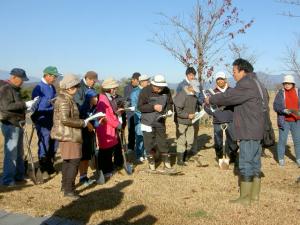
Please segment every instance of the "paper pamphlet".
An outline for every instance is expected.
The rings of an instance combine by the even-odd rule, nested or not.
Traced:
[[[125,111],[130,111],[131,112],[135,111],[135,108],[136,107],[133,106],[125,108]]]
[[[205,112],[203,108],[200,112],[196,112],[195,115],[195,117],[192,121],[193,124],[204,116],[206,112]]]
[[[86,119],[85,120],[86,123],[97,118],[104,117],[106,116],[104,113],[100,112],[97,113],[91,116]]]

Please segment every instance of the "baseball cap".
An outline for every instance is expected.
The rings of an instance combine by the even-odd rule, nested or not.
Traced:
[[[61,75],[58,71],[56,67],[52,66],[50,66],[46,67],[43,71],[44,74],[47,74],[52,75],[57,77],[57,76]]]
[[[26,74],[25,70],[24,70],[20,68],[15,68],[11,70],[10,75],[13,75],[19,77],[24,81],[28,81],[29,80]]]

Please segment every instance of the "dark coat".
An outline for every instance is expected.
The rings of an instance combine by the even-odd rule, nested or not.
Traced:
[[[85,95],[87,90],[91,88],[86,85],[83,80],[85,78],[83,78],[80,83],[80,86],[76,93],[74,97],[74,99],[76,103],[79,107],[82,106],[85,100]]]
[[[141,119],[141,123],[149,126],[154,127],[160,128],[165,127],[165,120],[164,118],[160,119],[158,119],[161,115],[166,113],[168,110],[172,110],[173,104],[173,102],[170,90],[167,86],[159,93],[155,93],[154,94],[152,85],[149,85],[141,90],[138,101],[138,109],[142,114]],[[159,113],[154,110],[154,105],[157,105],[155,104],[159,104],[163,106],[163,111]]]
[[[22,99],[20,93],[21,88],[17,87],[12,84],[8,82],[5,83],[1,82],[0,93],[1,98],[0,99],[1,123],[13,124],[15,126],[20,126],[18,122],[25,120],[25,116],[26,106],[25,102]]]
[[[232,106],[226,106],[225,108],[221,109],[222,108],[215,110],[217,111],[212,112],[212,111],[209,106],[205,106],[204,109],[208,114],[213,116],[213,123],[215,124],[228,123],[233,121],[233,115],[234,107]],[[216,93],[223,93],[217,88],[215,88],[214,91]],[[226,91],[232,88],[228,87]]]
[[[258,88],[254,79],[257,79],[256,74],[252,73],[248,73],[240,80],[236,83],[236,87],[226,91],[225,93],[216,94],[210,97],[210,103],[220,106],[234,106],[233,120],[234,126],[234,140],[262,140],[264,131],[264,127],[265,121],[261,96]],[[267,92],[265,88],[263,88],[264,96],[264,100],[267,106],[268,102]]]

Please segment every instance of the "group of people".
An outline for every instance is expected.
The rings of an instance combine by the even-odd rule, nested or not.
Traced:
[[[165,171],[172,170],[170,146],[168,146],[165,119],[173,116],[176,127],[177,150],[177,163],[179,167],[187,165],[189,158],[198,153],[199,112],[203,110],[213,117],[214,138],[216,159],[222,159],[224,152],[233,163],[239,158],[240,188],[240,197],[232,202],[248,204],[259,200],[261,177],[261,143],[264,133],[265,111],[269,101],[268,93],[253,71],[253,67],[247,60],[239,58],[233,62],[233,76],[237,83],[235,87],[229,87],[226,74],[222,72],[215,73],[216,86],[211,95],[206,95],[196,78],[196,70],[192,67],[187,67],[185,78],[179,85],[173,98],[164,76],[158,75],[151,78],[136,72],[132,75],[130,84],[124,88],[124,97],[117,94],[119,83],[111,77],[102,81],[100,94],[93,88],[98,79],[97,73],[89,70],[81,80],[73,74],[65,74],[59,84],[58,94],[53,83],[60,74],[55,66],[50,66],[44,69],[41,81],[32,91],[32,100],[24,102],[20,96],[20,86],[28,79],[25,70],[18,68],[12,69],[8,81],[0,81],[0,111],[1,127],[4,138],[4,165],[2,179],[2,185],[12,186],[23,180],[25,175],[23,157],[23,129],[26,113],[31,111],[31,118],[36,128],[38,139],[38,159],[43,178],[47,179],[56,172],[53,165],[58,147],[62,160],[62,190],[66,197],[78,198],[75,189],[75,179],[79,172],[79,182],[87,186],[96,181],[88,177],[89,161],[95,157],[97,168],[108,180],[115,171],[123,167],[124,160],[122,152],[124,145],[124,128],[128,126],[128,152],[134,152],[136,161],[141,164],[146,159],[150,170],[155,171],[158,158],[162,160]],[[279,139],[277,148],[279,165],[284,167],[284,153],[288,134],[291,129],[295,147],[297,162],[300,167],[300,138],[299,93],[293,76],[287,74],[283,81],[283,89],[277,93],[274,103],[274,109],[278,115]],[[87,119],[98,112],[102,112],[102,116],[92,120]],[[226,125],[225,138],[220,125]],[[226,137],[225,152],[223,150],[223,141]]]

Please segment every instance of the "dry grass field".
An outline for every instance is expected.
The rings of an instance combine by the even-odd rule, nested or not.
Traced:
[[[15,188],[0,188],[0,209],[28,214],[33,216],[54,215],[79,220],[89,224],[175,224],[226,224],[235,225],[239,224],[282,225],[293,225],[300,224],[300,185],[295,182],[297,177],[300,176],[300,170],[294,161],[294,148],[290,142],[286,157],[286,166],[280,169],[274,158],[275,149],[266,149],[266,157],[262,157],[262,169],[265,176],[262,180],[261,200],[259,204],[246,207],[229,203],[228,200],[238,197],[238,191],[237,178],[234,174],[231,166],[230,170],[224,171],[219,169],[215,160],[212,136],[212,128],[200,126],[199,139],[200,159],[208,167],[197,167],[195,162],[190,162],[188,167],[178,168],[185,174],[178,176],[168,176],[145,173],[146,164],[136,166],[134,174],[129,177],[123,170],[115,174],[105,185],[95,185],[87,188],[79,187],[77,188],[84,197],[77,201],[71,201],[63,197],[60,191],[61,174],[60,173],[44,184],[36,186],[29,182],[26,186]],[[171,120],[167,120],[169,141],[174,149],[175,127]],[[2,166],[3,148],[3,137],[0,135],[0,161]],[[278,131],[275,122],[275,115],[272,111],[272,119],[277,136]],[[33,145],[33,151],[37,150],[35,138]]]

